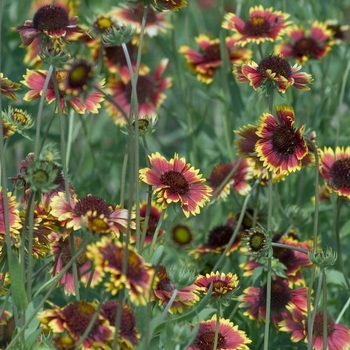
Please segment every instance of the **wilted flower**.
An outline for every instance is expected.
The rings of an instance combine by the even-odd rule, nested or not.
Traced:
[[[18,90],[19,89],[21,84],[13,82],[7,78],[4,77],[3,73],[0,73],[0,80],[1,94],[14,101],[17,100],[17,97],[14,91]]]

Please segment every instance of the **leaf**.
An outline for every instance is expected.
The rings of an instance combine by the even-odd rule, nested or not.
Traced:
[[[13,299],[16,305],[20,311],[25,311],[28,305],[28,301],[25,289],[24,283],[23,272],[21,266],[15,253],[12,251],[9,257],[9,271],[11,283],[11,288]]]

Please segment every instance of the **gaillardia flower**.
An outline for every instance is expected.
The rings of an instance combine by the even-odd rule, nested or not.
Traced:
[[[350,346],[350,331],[346,326],[334,322],[330,315],[327,315],[327,350],[333,350],[348,349]],[[291,314],[293,315],[288,315],[284,320],[279,323],[279,330],[281,331],[292,332],[291,339],[294,343],[303,340],[308,343],[308,322],[306,317],[301,313],[296,311]],[[323,350],[323,339],[324,335],[323,328],[323,312],[317,312],[314,320],[312,336],[312,349],[317,350]]]
[[[207,179],[209,185],[213,190],[213,194],[216,193],[216,198],[221,198],[225,200],[230,192],[231,186],[241,195],[247,195],[251,188],[247,180],[251,179],[252,175],[252,167],[250,163],[247,159],[242,159],[229,163],[219,164],[214,167],[210,175]],[[226,179],[232,171],[233,171],[232,175],[227,179]]]
[[[332,37],[331,39],[333,40],[335,44],[339,44],[346,40],[349,34],[349,26],[347,25],[342,25],[336,20],[327,20],[326,23],[326,28],[332,32]]]
[[[59,102],[61,110],[65,113],[65,107],[67,103],[79,114],[83,114],[87,111],[96,114],[101,106],[100,103],[103,99],[103,94],[96,90],[83,96],[67,96],[65,90],[60,88],[67,78],[67,72],[64,70],[56,70],[56,78],[59,89]],[[23,84],[31,89],[30,91],[26,93],[23,99],[26,101],[32,101],[41,97],[43,90],[45,81],[47,77],[48,71],[43,70],[33,71],[28,69],[24,78]],[[56,98],[53,81],[51,77],[46,94],[46,99],[48,103],[53,102]],[[101,88],[104,82],[104,80],[96,84]]]
[[[218,321],[216,314],[210,320],[206,321],[201,321],[199,325],[199,329],[197,335],[195,339],[192,343],[186,350],[209,350],[213,349],[215,337],[217,322],[219,322],[218,334],[217,349],[238,350],[249,350],[249,346],[245,345],[251,343],[251,340],[247,337],[245,332],[238,329],[237,324],[236,326],[229,320],[221,318],[220,317]]]
[[[45,330],[50,330],[53,334],[67,335],[76,342],[78,342],[85,332],[97,309],[97,304],[85,301],[77,301],[67,305],[62,308],[50,302],[48,302],[53,308],[42,311],[38,314],[38,318]],[[97,349],[111,349],[108,344],[113,337],[112,328],[109,324],[108,320],[103,317],[101,312],[94,323],[92,328],[82,344],[82,350]]]
[[[302,133],[304,125],[295,130],[294,123],[294,109],[288,106],[280,105],[276,107],[277,121],[273,115],[265,112],[260,119],[256,133],[260,138],[256,143],[255,148],[257,155],[263,163],[263,166],[274,172],[282,175],[286,175],[302,168],[302,159],[308,154],[308,147]]]
[[[211,193],[211,188],[203,183],[205,181],[199,171],[186,162],[185,158],[178,158],[177,152],[169,162],[157,152],[149,156],[150,163],[155,169],[146,168],[140,169],[140,180],[155,187],[153,191],[157,197],[157,202],[161,203],[164,209],[168,207],[170,203],[180,203],[181,209],[187,218],[190,214],[194,215],[199,214],[200,210],[209,200]]]
[[[237,44],[243,46],[250,42],[259,44],[265,41],[274,41],[279,39],[284,32],[289,23],[286,21],[289,15],[280,11],[275,11],[271,8],[265,9],[261,5],[250,8],[249,13],[249,19],[246,21],[242,20],[240,17],[233,13],[228,13],[225,15],[225,19],[221,26],[224,28],[235,32],[234,37],[237,41]]]
[[[76,194],[70,198],[70,202],[67,202],[65,193],[59,191],[58,195],[53,197],[51,201],[51,215],[55,217],[64,225],[69,229],[77,230],[85,226],[90,232],[98,234],[114,234],[118,235],[120,231],[125,232],[128,224],[128,210],[120,208],[117,206],[112,206],[100,197],[89,195],[77,200]],[[135,229],[134,214],[131,217],[131,229]]]
[[[106,237],[102,237],[101,241],[91,244],[87,246],[87,257],[93,261],[95,268],[101,275],[99,282],[107,275],[110,277],[104,283],[107,291],[114,295],[123,288],[127,288],[129,291],[130,300],[138,305],[145,305],[150,294],[151,285],[154,274],[154,269],[148,264],[144,260],[133,248],[129,247],[128,252],[126,271],[123,271],[123,265],[125,250],[126,248],[119,242]]]
[[[170,313],[182,313],[183,308],[189,308],[199,301],[199,287],[194,284],[185,287],[180,289],[176,289],[175,284],[171,280],[168,275],[166,268],[163,266],[159,266],[158,270],[155,277],[153,284],[153,295],[152,299],[157,299],[159,305],[167,304],[173,296],[173,293],[177,293],[173,302],[169,310]]]
[[[183,8],[187,6],[187,1],[185,0],[153,0],[152,3],[153,6],[159,11],[169,10],[170,11],[176,12]]]
[[[189,67],[190,71],[196,74],[198,80],[206,84],[212,83],[216,69],[221,65],[220,39],[210,39],[206,34],[202,34],[194,39],[200,48],[199,52],[187,46],[181,46],[178,51],[185,56],[187,65]],[[225,41],[229,59],[233,64],[243,63],[249,61],[251,58],[252,54],[251,50],[243,49],[236,46],[235,47],[236,41],[233,37],[227,37]]]
[[[292,311],[296,309],[305,315],[307,308],[307,293],[308,289],[305,287],[301,287],[294,289],[289,288],[287,280],[279,278],[277,278],[271,281],[271,315],[274,325],[277,326],[288,314],[290,315]],[[267,285],[265,284],[259,288],[255,287],[249,287],[243,291],[243,295],[239,296],[238,300],[240,301],[239,307],[248,308],[243,314],[253,320],[256,319],[258,322],[265,321],[266,317],[266,309]]]
[[[301,67],[297,65],[291,66],[286,59],[281,56],[270,55],[264,59],[258,64],[253,61],[249,64],[235,65],[233,71],[238,81],[242,83],[247,82],[256,90],[260,87],[267,89],[270,86],[275,87],[280,93],[284,93],[291,85],[300,90],[307,90],[311,89],[307,85],[312,82],[312,75],[304,72],[298,72]]]
[[[0,73],[0,80],[1,94],[14,101],[18,99],[17,98],[15,91],[19,89],[21,84],[13,82],[7,78],[3,76],[3,73]]]
[[[320,59],[327,55],[333,45],[332,36],[333,35],[332,30],[327,29],[327,24],[316,21],[311,26],[308,33],[306,31],[302,26],[294,26],[289,28],[286,33],[292,41],[275,46],[275,52],[282,55],[283,57],[288,58],[292,57],[296,59],[298,63],[303,64],[310,59]]]
[[[143,118],[148,117],[154,120],[157,116],[157,110],[166,98],[164,91],[170,87],[172,83],[172,78],[168,77],[163,78],[161,77],[167,67],[168,59],[163,59],[150,77],[149,72],[149,68],[145,66],[141,67],[140,70],[136,87],[138,103],[138,117]],[[124,113],[123,113],[113,104],[107,103],[105,107],[116,124],[123,124],[127,121],[124,115],[129,115],[130,111],[131,97],[132,89],[130,75],[128,68],[125,66],[119,69],[120,79],[111,78],[108,84],[108,89],[117,103],[122,109]]]
[[[326,181],[327,188],[331,191],[333,191],[338,195],[350,198],[350,147],[338,147],[334,150],[329,147],[325,147],[324,150],[319,150],[320,156],[320,174]]]
[[[81,33],[82,29],[75,24],[78,18],[76,15],[70,19],[67,12],[63,7],[52,5],[46,5],[39,8],[34,15],[33,20],[26,20],[23,26],[18,26],[13,30],[20,33],[23,47],[27,46],[31,44],[35,38],[39,37],[44,34],[49,38],[54,40],[58,40],[61,38],[66,36],[66,34],[76,32]]]

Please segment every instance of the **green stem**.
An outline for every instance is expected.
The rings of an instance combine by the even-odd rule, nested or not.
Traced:
[[[307,319],[307,323],[308,335],[307,333],[308,341],[308,350],[311,350],[312,346],[312,332],[313,326],[312,317],[313,313],[312,312],[311,301],[312,287],[314,283],[316,270],[316,266],[314,264],[311,269],[311,274],[309,284],[307,299],[307,315],[308,315]]]
[[[271,244],[272,247],[277,247],[287,249],[298,251],[304,254],[308,255],[309,252],[308,251],[301,248],[294,246],[290,246],[285,244],[273,242]]]
[[[213,348],[213,350],[215,350],[217,349],[218,341],[219,328],[220,324],[221,310],[221,304],[219,300],[218,299],[217,306],[217,316],[215,332]]]
[[[153,253],[154,249],[162,224],[166,212],[165,208],[162,212],[155,231],[150,248],[149,254],[150,254],[148,261],[150,261]]]
[[[169,301],[164,309],[162,313],[159,317],[157,321],[157,325],[159,325],[163,320],[174,302],[179,291],[178,289],[175,289]]]
[[[34,201],[36,193],[36,192],[32,191],[30,195],[29,202],[27,208],[28,213],[29,217],[28,244],[28,248],[27,277],[27,294],[28,302],[30,302],[32,298],[31,293],[32,295],[32,284],[33,262],[33,238],[34,216]],[[26,227],[24,227],[22,231],[26,232]],[[25,240],[21,243],[24,245]]]

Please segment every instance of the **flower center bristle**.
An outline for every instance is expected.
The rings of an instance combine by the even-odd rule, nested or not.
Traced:
[[[213,61],[220,60],[221,58],[220,48],[220,44],[218,42],[207,47],[203,53],[204,60],[207,61]]]
[[[215,228],[210,232],[208,240],[208,245],[214,248],[215,248],[221,247],[227,244],[232,236],[233,232],[233,229],[229,226],[225,225],[223,226],[219,226]]]
[[[70,328],[80,335],[84,333],[90,322],[95,312],[95,308],[90,304],[86,302],[82,301],[78,301],[73,304],[69,304],[64,310],[63,313],[65,317],[65,320],[69,327]],[[97,323],[95,322],[94,326],[90,332],[90,335],[94,333],[94,332],[97,327]]]
[[[256,16],[251,18],[245,24],[244,31],[247,35],[254,36],[262,36],[266,35],[270,32],[271,26],[270,24],[265,18]]]
[[[87,214],[87,212],[92,211],[92,212],[96,211],[97,215],[101,215],[101,214],[108,218],[109,217],[111,212],[107,203],[101,198],[94,196],[86,196],[81,199],[76,205],[74,209],[74,213],[78,216],[83,216]]]
[[[295,260],[295,255],[293,251],[293,250],[285,248],[277,247],[273,247],[273,257],[276,258],[287,267],[288,267],[294,264]]]
[[[262,60],[259,64],[257,70],[261,75],[265,76],[267,70],[271,70],[271,72],[276,74],[276,76],[282,76],[286,78],[287,79],[291,77],[292,73],[291,67],[289,63],[283,58],[279,56],[275,56],[271,55]]]
[[[33,20],[33,28],[43,31],[54,31],[59,30],[69,25],[69,19],[67,11],[61,7],[52,5],[47,5],[38,9],[34,15]]]
[[[197,337],[194,343],[194,344],[198,349],[203,350],[212,350],[214,345],[215,336],[215,332],[213,331],[208,331],[198,336]],[[222,349],[225,344],[225,337],[220,333],[218,334],[217,349]]]
[[[346,188],[350,188],[350,158],[346,158],[342,159],[339,159],[335,161],[330,170],[329,175],[330,173],[330,178],[332,182],[332,186],[335,188],[345,187]]]
[[[317,49],[318,51],[318,46],[317,41],[311,38],[302,38],[300,39],[294,43],[293,50],[294,55],[298,57],[306,56],[311,58],[316,57]]]
[[[286,306],[291,300],[291,291],[286,283],[279,279],[278,279],[271,282],[271,309],[276,310],[280,310]],[[267,285],[264,285],[260,290],[259,297],[259,301],[261,306],[266,306]]]
[[[137,92],[138,104],[148,103],[150,102],[150,98],[153,94],[154,88],[154,84],[152,80],[146,76],[139,75],[136,88]],[[131,81],[130,81],[126,84],[125,89],[125,93],[129,100],[130,102],[131,98],[132,88]]]
[[[298,142],[295,131],[291,127],[284,123],[283,123],[276,126],[273,132],[272,139],[272,143],[274,151],[278,152],[282,156],[288,156],[294,153]]]
[[[190,186],[188,182],[182,173],[176,171],[170,170],[161,175],[161,179],[160,180],[163,185],[169,186],[169,190],[173,193],[177,193],[181,195],[183,195],[187,194],[190,188]]]
[[[323,336],[323,313],[321,312],[317,312],[315,317],[313,329],[313,335],[315,338],[319,336]],[[328,314],[327,317],[327,337],[331,336],[332,332],[333,334],[334,326],[334,322],[330,316]]]

